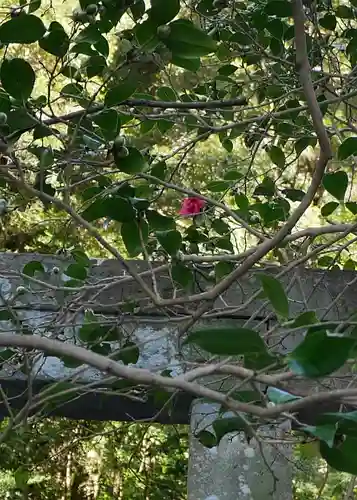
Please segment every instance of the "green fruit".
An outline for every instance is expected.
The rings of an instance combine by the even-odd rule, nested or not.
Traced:
[[[75,9],[72,14],[72,18],[74,22],[83,23],[85,23],[89,21],[89,19],[87,13],[81,10],[77,9]]]
[[[0,125],[5,125],[7,122],[7,114],[3,112],[0,112]]]
[[[166,39],[170,36],[171,32],[171,30],[170,26],[166,25],[162,25],[157,28],[157,36],[161,39]]]
[[[119,149],[125,146],[125,137],[118,135],[114,141],[114,147],[118,149]]]
[[[86,7],[86,13],[89,15],[93,15],[97,14],[98,10],[98,9],[97,5],[93,4],[91,4]]]

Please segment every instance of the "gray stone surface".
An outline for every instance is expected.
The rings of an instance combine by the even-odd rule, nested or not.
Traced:
[[[292,500],[292,469],[290,461],[291,451],[288,447],[280,444],[272,446],[267,444],[259,446],[254,438],[248,442],[244,434],[232,433],[225,435],[218,445],[212,448],[205,448],[194,435],[201,430],[212,431],[212,423],[218,416],[219,406],[197,401],[193,405],[192,411],[188,481],[188,500]],[[288,429],[287,424],[277,429],[265,428],[261,431],[264,437],[279,438]],[[227,417],[232,416],[226,413]]]

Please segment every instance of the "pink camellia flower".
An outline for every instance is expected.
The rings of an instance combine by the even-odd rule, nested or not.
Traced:
[[[195,197],[189,197],[184,199],[181,208],[179,212],[180,215],[185,216],[191,216],[199,214],[205,205],[206,203],[205,201],[199,198]]]

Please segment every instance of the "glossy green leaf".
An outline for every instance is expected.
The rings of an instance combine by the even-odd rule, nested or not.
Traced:
[[[27,275],[33,277],[36,273],[37,272],[44,273],[45,271],[43,264],[39,261],[31,261],[24,265],[22,272]]]
[[[320,26],[326,29],[331,31],[335,30],[336,26],[337,23],[336,18],[333,14],[328,14],[328,13],[324,15],[319,21]]]
[[[355,17],[355,15],[353,9],[352,9],[346,5],[340,5],[336,8],[335,12],[337,17],[344,19],[354,19]]]
[[[146,245],[148,238],[149,231],[148,224],[143,220],[138,221],[134,219],[131,223],[124,222],[121,227],[121,235],[125,246],[127,250],[130,257],[136,257],[142,252],[143,248],[143,244]]]
[[[19,58],[14,58],[12,59],[5,59],[2,64],[0,70],[0,77],[3,88],[13,97],[20,100],[26,100],[31,96],[36,78],[35,73],[29,63],[23,59]]]
[[[30,14],[35,11],[39,9],[41,6],[41,0],[30,0],[29,2],[28,11]]]
[[[265,344],[259,333],[253,330],[243,328],[225,327],[198,328],[189,333],[184,343],[194,344],[198,346],[212,354],[223,355],[242,355],[246,356],[250,359],[256,357],[257,359],[268,354],[266,348]]]
[[[13,314],[7,309],[1,309],[0,312],[0,321],[12,321],[15,319]]]
[[[273,0],[268,2],[265,8],[265,13],[269,15],[274,15],[280,18],[289,17],[293,16],[292,15],[292,7],[290,2],[286,0]]]
[[[221,235],[225,235],[230,232],[230,227],[226,222],[221,219],[214,219],[211,226],[213,230],[217,233]]]
[[[122,361],[125,365],[132,364],[136,364],[139,358],[140,354],[139,348],[138,347],[135,343],[131,341],[127,341],[122,347],[118,353],[114,355],[114,359],[117,361]]]
[[[339,204],[338,202],[330,202],[326,204],[321,208],[321,214],[323,217],[327,217],[330,215],[338,208]]]
[[[294,147],[297,155],[300,156],[300,155],[307,147],[312,146],[310,147],[315,147],[317,143],[317,141],[316,137],[306,136],[305,136],[296,140]]]
[[[195,434],[195,436],[204,447],[208,448],[212,448],[216,446],[217,446],[217,439],[215,435],[210,432],[206,430],[202,430]]]
[[[165,231],[176,228],[175,220],[171,217],[168,217],[162,214],[155,210],[147,210],[146,215],[149,225],[151,230],[158,231]]]
[[[108,217],[119,222],[129,222],[134,220],[136,213],[131,203],[125,198],[117,196],[114,196],[109,198],[96,200],[82,212],[81,216],[89,222],[105,217]]]
[[[4,44],[16,43],[23,44],[29,44],[37,41],[41,39],[45,33],[46,29],[41,19],[31,14],[21,14],[0,25],[0,42]]]
[[[280,168],[284,168],[285,164],[285,155],[281,148],[280,148],[276,146],[271,146],[268,150],[268,154],[272,162]]]
[[[235,266],[232,262],[228,262],[222,261],[223,262],[218,262],[215,266],[215,274],[216,282],[218,282],[223,278],[229,274],[234,270]]]
[[[65,274],[68,276],[78,280],[85,280],[87,277],[87,271],[86,267],[80,264],[76,263],[77,264],[70,264],[65,271]]]
[[[181,19],[173,22],[169,26],[169,31],[168,36],[163,37],[162,41],[168,48],[172,52],[173,56],[186,59],[196,59],[202,56],[210,54],[216,50],[216,42],[208,35],[203,31],[198,28],[190,21]]]
[[[291,325],[291,328],[298,328],[300,327],[312,325],[318,322],[318,319],[315,311],[306,311],[295,317]]]
[[[346,202],[345,205],[348,210],[354,215],[357,215],[357,202]]]
[[[180,285],[184,288],[188,287],[192,284],[194,280],[193,273],[189,267],[179,262],[177,263],[172,265],[171,270],[171,275],[174,282]]]
[[[325,174],[323,178],[323,185],[326,190],[339,201],[343,201],[348,185],[348,177],[345,171],[338,171],[331,173]]]
[[[277,279],[272,276],[263,274],[258,274],[258,278],[260,281],[265,295],[268,299],[276,313],[280,316],[287,318],[289,315],[289,306],[288,299],[285,292],[283,287]]]
[[[150,0],[151,6],[149,13],[149,17],[157,26],[162,25],[167,23],[176,17],[180,10],[180,0],[170,0],[169,2],[166,0]]]
[[[90,56],[85,65],[85,67],[88,78],[91,78],[98,75],[101,75],[107,66],[105,57],[101,55],[93,55],[91,56]]]
[[[103,111],[93,117],[94,122],[100,129],[103,135],[106,140],[114,140],[118,136],[121,126],[121,122],[119,114],[116,110],[112,109],[104,109]]]
[[[353,155],[357,155],[357,137],[349,137],[343,141],[339,147],[338,152],[338,157],[340,160],[344,160]]]
[[[356,452],[357,446],[357,437],[353,437],[347,436],[345,440],[340,443],[336,446],[331,448],[325,441],[320,441],[320,451],[321,455],[332,468],[341,471],[355,475],[357,474],[357,456]]]
[[[57,57],[61,58],[65,56],[69,48],[69,38],[67,34],[64,29],[60,30],[61,29],[56,29],[46,33],[44,37],[39,41],[39,45],[42,49],[51,54]]]
[[[176,255],[180,248],[182,243],[182,237],[180,232],[176,230],[170,230],[166,231],[156,231],[155,235],[160,244],[168,254],[172,255]]]
[[[128,154],[127,156],[122,157],[118,151],[114,150],[113,154],[115,162],[118,168],[123,172],[129,174],[133,174],[141,172],[149,167],[145,159],[137,148],[129,147],[127,148]]]
[[[232,183],[228,181],[218,180],[216,181],[212,181],[205,186],[207,190],[208,190],[212,192],[221,192],[226,191],[230,187]]]
[[[136,89],[136,85],[132,82],[124,82],[108,90],[107,94],[106,94],[104,102],[107,107],[115,106],[125,101],[129,98],[135,93]]]
[[[269,387],[267,390],[266,394],[269,400],[274,403],[277,404],[283,404],[296,400],[301,399],[300,397],[296,396],[285,391],[284,390],[273,387]]]
[[[322,442],[326,443],[329,448],[332,448],[334,444],[336,432],[336,425],[329,425],[307,426],[303,426],[302,430],[308,433],[317,438]]]
[[[282,192],[287,198],[294,202],[301,201],[305,195],[305,192],[301,190],[297,189],[286,189],[282,190]]]
[[[199,58],[193,58],[187,59],[189,58],[180,57],[174,54],[173,55],[171,61],[173,65],[180,67],[192,72],[197,72],[200,68],[201,63]]]
[[[243,432],[247,430],[247,425],[245,421],[239,415],[235,417],[223,417],[215,420],[212,424],[216,436],[217,446],[221,440],[226,434]]]
[[[162,86],[164,87],[159,87],[156,92],[157,97],[161,100],[168,101],[174,101],[174,103],[177,99],[177,96],[175,92],[172,88],[167,86]]]
[[[309,331],[302,342],[299,345],[289,356],[288,363],[292,372],[312,378],[326,376],[340,368],[346,361],[350,353],[356,342],[354,338],[349,338],[338,335],[330,334],[323,330]]]

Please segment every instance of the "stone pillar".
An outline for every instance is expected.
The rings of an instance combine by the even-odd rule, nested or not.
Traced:
[[[243,434],[233,433],[225,435],[217,447],[211,448],[204,447],[194,435],[202,429],[214,432],[210,425],[218,416],[219,406],[198,400],[193,403],[191,418],[190,450],[188,478],[188,500],[292,500],[292,465],[288,459],[291,452],[289,445],[276,444],[272,445],[268,444],[258,445],[254,438],[248,443],[246,438]],[[278,438],[284,431],[285,423],[282,427],[273,429],[264,427],[264,434],[271,439]]]

